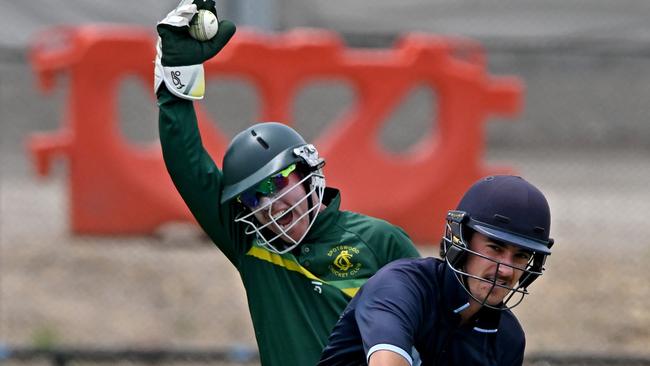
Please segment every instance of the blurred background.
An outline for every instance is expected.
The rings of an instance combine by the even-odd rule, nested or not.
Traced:
[[[517,118],[490,119],[485,123],[487,163],[510,166],[547,193],[553,213],[552,235],[557,240],[545,274],[531,289],[533,293],[515,311],[527,333],[527,355],[529,364],[650,364],[650,276],[647,263],[650,258],[650,41],[650,2],[643,0],[481,0],[405,0],[398,2],[379,0],[235,0],[218,3],[221,17],[266,32],[280,32],[297,27],[325,28],[339,32],[349,47],[391,48],[400,35],[415,31],[474,38],[486,48],[489,74],[517,76],[525,83],[524,110]],[[69,231],[67,161],[58,161],[50,178],[37,177],[24,145],[31,132],[57,130],[64,119],[68,85],[64,77],[49,95],[40,93],[27,57],[27,48],[51,26],[96,23],[133,24],[151,28],[178,2],[170,0],[42,0],[29,2],[0,0],[3,25],[0,29],[0,364],[49,364],[53,360],[34,356],[29,350],[71,349],[87,356],[86,365],[106,357],[113,364],[121,360],[97,350],[179,350],[179,361],[218,364],[255,364],[255,342],[244,293],[236,271],[194,225],[168,224],[151,237],[95,237],[74,235]],[[433,91],[421,87],[408,96],[387,122],[381,138],[387,149],[402,150],[416,142],[423,131],[431,130],[436,107],[429,104]],[[313,140],[346,105],[353,92],[343,85],[323,83],[298,94],[294,108],[297,129]],[[133,144],[157,143],[157,111],[149,89],[127,79],[120,87],[119,109],[123,132]],[[209,84],[205,108],[226,117],[219,128],[230,136],[254,120],[255,92],[242,82],[231,80]],[[121,353],[134,364],[160,363],[161,354],[151,351],[151,358],[139,362],[133,353]],[[422,254],[437,255],[434,237],[430,243],[419,243]],[[57,364],[67,364],[61,353]]]

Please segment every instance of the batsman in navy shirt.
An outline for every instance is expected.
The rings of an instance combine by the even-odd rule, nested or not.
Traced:
[[[445,234],[441,243],[441,259],[429,258],[397,260],[381,269],[365,284],[343,312],[329,339],[328,345],[323,352],[318,366],[358,365],[385,366],[432,365],[522,365],[525,347],[525,333],[510,309],[519,304],[528,293],[527,287],[542,274],[544,264],[554,242],[550,237],[550,210],[544,195],[535,187],[520,177],[510,176],[491,176],[479,180],[465,193],[456,210],[448,212]]]

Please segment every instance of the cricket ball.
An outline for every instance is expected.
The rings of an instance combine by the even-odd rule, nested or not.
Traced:
[[[218,20],[215,14],[208,10],[201,9],[192,19],[189,30],[190,35],[195,39],[201,41],[206,41],[214,37],[218,30]]]

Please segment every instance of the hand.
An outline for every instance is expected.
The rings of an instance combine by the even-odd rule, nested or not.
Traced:
[[[159,36],[156,59],[154,92],[158,90],[163,81],[169,90],[177,96],[186,99],[202,99],[204,92],[204,79],[202,63],[216,55],[228,42],[235,32],[235,25],[227,20],[220,21],[218,32],[212,39],[202,42],[191,37],[189,33],[189,24],[194,15],[201,9],[209,10],[216,13],[213,0],[182,0],[178,6],[159,22],[157,29]]]
[[[194,15],[201,9],[209,10],[217,14],[213,0],[183,0],[176,9],[171,12],[158,24],[157,29],[159,35],[162,42],[162,59],[161,61],[163,66],[180,66],[201,64],[216,55],[228,42],[235,32],[235,25],[226,19],[219,22],[219,28],[217,33],[212,39],[202,42],[191,37],[189,33],[189,24]]]

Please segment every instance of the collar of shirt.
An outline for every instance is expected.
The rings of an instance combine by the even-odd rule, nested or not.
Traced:
[[[340,211],[339,211],[341,199],[339,190],[337,189],[326,187],[324,193],[323,202],[327,207],[321,212],[318,215],[315,222],[308,233],[303,242],[314,242],[326,235],[330,228],[336,221],[339,215]]]
[[[443,304],[446,313],[455,325],[460,324],[461,318],[460,313],[469,306],[470,298],[466,291],[459,282],[454,272],[448,268],[447,264],[443,261],[442,265],[443,269],[443,284],[442,299],[441,303]],[[486,307],[482,307],[470,321],[469,325],[471,325],[474,331],[485,333],[496,333],[498,329],[502,311]]]

